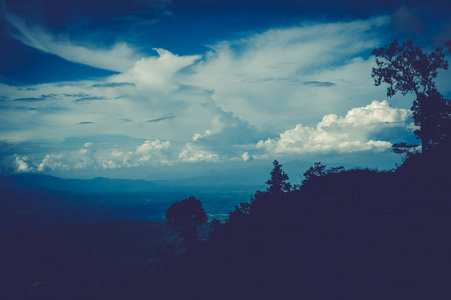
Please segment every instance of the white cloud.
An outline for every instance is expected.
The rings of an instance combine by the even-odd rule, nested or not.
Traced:
[[[134,66],[129,70],[121,74],[111,77],[111,80],[117,82],[130,82],[147,89],[151,89],[168,92],[178,87],[174,79],[174,75],[180,70],[185,67],[193,64],[197,60],[202,57],[198,55],[186,56],[179,56],[163,49],[153,49],[158,53],[159,57],[150,57],[142,58],[134,63]]]
[[[249,161],[251,158],[248,153],[249,152],[246,152],[242,154],[242,157],[243,161]]]
[[[81,148],[77,150],[46,154],[40,161],[39,158],[31,159],[26,156],[15,155],[16,172],[32,172],[36,171],[40,172],[53,171],[71,171],[105,169],[113,169],[137,167],[155,165],[167,165],[172,164],[169,151],[170,141],[148,140],[142,144],[137,146],[136,150],[128,151],[126,149],[120,150],[116,148],[107,147],[89,142],[85,143]]]
[[[182,162],[196,163],[197,162],[217,162],[221,161],[221,159],[219,155],[210,151],[203,149],[202,148],[191,143],[187,143],[182,150],[178,157],[179,161]]]
[[[385,92],[375,88],[371,78],[371,64],[366,58],[354,59],[358,55],[366,52],[365,56],[369,56],[370,51],[380,44],[378,32],[390,23],[388,16],[350,22],[324,23],[311,23],[289,28],[273,29],[238,40],[222,42],[212,46],[212,50],[205,55],[205,59],[194,66],[192,75],[184,79],[186,84],[214,91],[218,103],[224,110],[233,112],[256,126],[260,126],[271,121],[276,128],[288,127],[295,117],[311,118],[323,115],[325,107],[336,106],[350,106],[342,101],[351,97],[366,99],[360,95],[366,93],[366,97],[380,98]],[[318,84],[308,84],[315,81]],[[354,106],[361,104],[353,102]]]
[[[386,89],[374,86],[370,70],[374,63],[369,53],[381,44],[380,33],[390,21],[386,16],[355,21],[319,24],[310,23],[292,27],[275,29],[251,35],[239,40],[218,42],[204,55],[179,55],[157,48],[158,56],[138,57],[131,47],[126,46],[122,52],[101,50],[92,57],[105,56],[105,61],[123,73],[94,81],[64,82],[31,86],[30,90],[19,90],[8,86],[4,89],[7,99],[0,103],[8,113],[0,114],[2,126],[10,129],[2,131],[2,138],[6,141],[48,143],[56,144],[70,137],[84,137],[92,143],[75,150],[62,151],[48,150],[41,156],[28,153],[29,161],[19,158],[15,168],[48,170],[66,168],[77,170],[113,169],[174,164],[189,162],[223,162],[231,160],[244,161],[272,156],[305,153],[348,153],[358,151],[381,151],[390,147],[390,139],[378,133],[393,128],[405,131],[405,122],[412,99],[398,95],[392,100],[400,109],[390,108],[387,101],[368,103],[368,99],[383,99]],[[78,49],[79,42],[68,42],[32,27],[21,24],[21,41],[55,52],[62,51],[64,45]],[[101,136],[125,136],[135,141],[128,143],[102,144]],[[81,51],[65,59],[79,61],[87,52]],[[44,100],[31,102],[12,100],[28,97]],[[43,99],[42,94],[55,96]]]
[[[125,43],[118,43],[108,49],[99,49],[98,45],[94,44],[90,47],[82,46],[71,41],[69,37],[55,37],[44,29],[38,26],[30,26],[23,20],[17,16],[12,14],[7,13],[5,14],[7,21],[19,32],[12,36],[24,44],[42,51],[56,55],[66,60],[91,66],[98,68],[115,71],[122,72],[131,68],[136,58],[140,56],[134,49]]]
[[[171,142],[167,141],[162,142],[158,140],[150,141],[152,140],[146,140],[142,145],[137,148],[136,153],[138,154],[142,154],[142,155],[151,153],[155,151],[156,150],[161,150],[168,149],[170,145],[170,143]]]
[[[404,123],[411,114],[409,110],[405,109],[395,109],[389,106],[387,99],[380,102],[375,100],[370,104],[364,107],[353,108],[349,110],[346,116],[338,118],[337,115],[332,114],[324,116],[322,121],[318,125],[318,127],[345,126],[354,126],[358,127],[362,126],[368,129],[377,129],[378,127],[395,126],[399,126],[399,123]]]
[[[257,149],[263,149],[271,154],[282,154],[329,153],[333,152],[346,153],[350,153],[364,151],[374,151],[378,152],[386,150],[392,146],[389,141],[374,140],[370,138],[373,134],[387,128],[399,127],[406,131],[408,119],[410,112],[405,109],[399,109],[390,107],[387,101],[385,100],[380,102],[374,101],[368,106],[350,109],[345,117],[339,117],[333,114],[324,116],[322,121],[318,123],[316,127],[307,127],[299,124],[294,128],[286,131],[280,134],[278,139],[269,139],[259,141],[256,146]]]
[[[20,156],[16,154],[15,157],[15,163],[16,167],[15,171],[18,172],[30,172],[34,171],[33,167],[29,166],[28,160],[29,160],[27,156]]]
[[[47,170],[55,170],[68,171],[71,169],[64,163],[63,162],[63,154],[55,154],[51,153],[53,154],[47,154],[39,165],[38,164],[37,171],[39,172],[43,172]]]

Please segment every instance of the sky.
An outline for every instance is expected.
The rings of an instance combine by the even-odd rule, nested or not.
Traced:
[[[248,167],[277,159],[283,163],[294,160],[342,163],[363,167],[390,169],[403,158],[391,152],[391,144],[399,142],[416,143],[410,109],[414,95],[386,97],[386,86],[375,86],[370,74],[375,62],[372,51],[397,39],[403,41],[410,39],[427,52],[451,39],[451,19],[446,1],[348,1],[244,0],[240,1],[172,0],[64,0],[0,0],[0,173],[40,173],[67,177],[84,178],[100,176],[117,178],[170,179],[181,173]],[[451,71],[441,71],[436,80],[439,91],[447,97],[451,97]]]

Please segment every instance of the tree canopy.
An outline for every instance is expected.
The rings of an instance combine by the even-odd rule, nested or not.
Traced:
[[[274,160],[273,164],[273,168],[270,174],[271,178],[265,182],[270,186],[267,188],[267,192],[271,195],[274,196],[278,196],[288,192],[291,190],[291,184],[288,182],[289,178],[287,174],[282,170],[282,165],[276,160]]]
[[[415,125],[419,126],[419,129],[415,130],[416,137],[422,140],[422,150],[426,151],[438,145],[441,141],[445,139],[450,129],[451,112],[450,101],[446,99],[438,92],[435,82],[439,69],[448,70],[448,63],[445,59],[445,55],[442,52],[442,48],[438,47],[429,54],[426,53],[418,47],[414,47],[412,39],[400,44],[396,39],[390,45],[375,49],[373,52],[376,58],[377,67],[372,69],[372,76],[377,87],[383,83],[388,84],[387,92],[387,96],[392,98],[398,91],[404,95],[414,92],[416,97],[411,108]]]
[[[207,222],[208,218],[206,213],[203,208],[201,203],[198,199],[191,195],[190,197],[172,204],[166,212],[166,219],[170,227],[181,233],[181,237],[187,242],[193,242],[197,241],[197,230],[198,226],[203,224]]]

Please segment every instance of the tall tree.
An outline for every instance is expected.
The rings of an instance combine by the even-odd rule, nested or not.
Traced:
[[[287,174],[282,170],[282,165],[276,160],[274,160],[273,164],[273,168],[270,174],[271,178],[265,182],[270,186],[266,189],[270,196],[277,197],[292,190],[291,189],[291,184],[288,182],[289,178]]]
[[[376,58],[377,67],[372,69],[372,74],[376,87],[384,83],[389,85],[387,89],[387,96],[392,98],[398,91],[404,95],[414,92],[416,97],[411,108],[414,122],[420,128],[414,132],[418,138],[422,140],[422,148],[424,152],[439,144],[446,137],[449,130],[451,115],[450,101],[444,98],[438,91],[436,87],[435,80],[439,69],[448,69],[448,64],[440,46],[429,54],[425,53],[418,47],[414,46],[412,40],[400,44],[395,39],[390,45],[375,49],[373,52]]]

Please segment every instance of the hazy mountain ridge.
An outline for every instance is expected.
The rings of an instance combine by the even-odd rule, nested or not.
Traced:
[[[210,217],[224,219],[238,202],[248,201],[253,192],[263,186],[247,184],[231,185],[228,181],[213,188],[212,184],[221,182],[221,178],[212,176],[193,178],[182,180],[152,182],[143,180],[113,179],[98,177],[91,179],[65,179],[43,174],[0,175],[0,213],[2,217],[0,223],[2,230],[8,230],[33,227],[51,227],[81,223],[119,220],[164,221],[164,212],[170,204],[195,194],[202,199]]]

